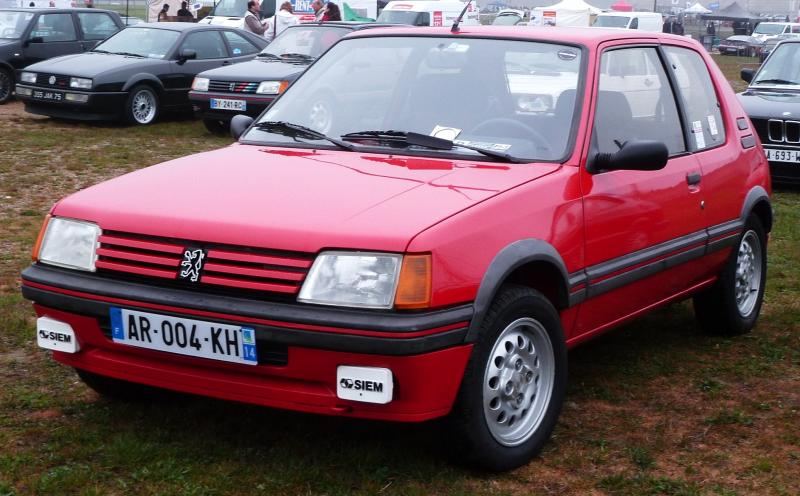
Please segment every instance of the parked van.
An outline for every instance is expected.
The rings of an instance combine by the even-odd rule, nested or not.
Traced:
[[[764,42],[768,38],[786,34],[796,34],[800,33],[800,23],[774,22],[760,22],[755,28],[752,34],[752,36],[762,42]]]
[[[465,6],[463,2],[450,0],[418,1],[393,1],[389,2],[378,17],[377,22],[383,23],[402,24],[417,26],[447,26],[452,25],[461,13]],[[471,2],[462,20],[461,25],[479,25],[478,10]]]
[[[598,15],[593,24],[594,27],[611,27],[629,29],[637,29],[645,31],[661,32],[663,27],[663,19],[661,13],[651,12],[603,12]]]

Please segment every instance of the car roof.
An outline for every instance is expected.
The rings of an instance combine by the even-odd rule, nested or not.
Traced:
[[[378,30],[365,30],[348,35],[348,38],[405,35],[427,36],[478,37],[513,39],[584,45],[590,47],[611,40],[676,40],[687,41],[686,37],[671,34],[637,30],[627,30],[611,28],[585,27],[526,27],[522,28],[518,26],[466,25],[461,24],[458,33],[452,33],[450,27],[389,27]]]
[[[205,29],[220,30],[224,29],[228,30],[235,29],[229,26],[219,25],[203,24],[184,22],[159,22],[145,23],[143,22],[127,28],[131,29],[152,28],[176,31],[185,31]]]
[[[29,8],[23,7],[18,8],[0,8],[0,12],[6,12],[11,11],[33,13],[38,13],[42,12],[51,13],[86,12],[102,12],[106,13],[110,12],[117,13],[108,9],[86,8],[70,8],[30,7]]]

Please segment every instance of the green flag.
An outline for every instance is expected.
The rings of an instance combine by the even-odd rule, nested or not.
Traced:
[[[374,19],[359,16],[351,9],[347,3],[342,3],[343,13],[343,20],[346,21],[370,22],[374,22]]]

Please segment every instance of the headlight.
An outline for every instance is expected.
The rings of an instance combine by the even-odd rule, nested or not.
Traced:
[[[36,83],[36,80],[37,74],[33,72],[23,72],[20,74],[20,78],[21,82],[30,83]]]
[[[394,254],[347,252],[324,252],[319,255],[312,266],[297,299],[303,302],[330,305],[370,308],[392,308],[403,256]]]
[[[208,91],[209,84],[210,80],[207,78],[195,77],[192,84],[192,90],[199,91]]]
[[[99,226],[93,223],[71,219],[54,217],[49,219],[43,235],[38,255],[38,262],[64,267],[89,271],[95,271],[96,251],[98,238],[102,232]]]
[[[288,81],[265,81],[260,83],[256,91],[257,94],[279,94],[283,92],[288,86]]]
[[[92,79],[82,78],[70,77],[70,87],[80,89],[91,89],[92,85]]]

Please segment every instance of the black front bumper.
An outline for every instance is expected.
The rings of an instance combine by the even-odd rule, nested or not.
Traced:
[[[26,111],[34,114],[66,119],[83,120],[115,120],[122,117],[128,94],[124,92],[91,92],[63,89],[46,88],[22,84],[17,84],[17,98],[24,102]],[[62,95],[62,100],[45,99],[22,95],[18,94],[20,88],[30,89],[35,94],[58,93]],[[75,94],[88,95],[88,101],[84,103],[71,102],[64,99],[67,93]]]
[[[430,352],[464,343],[469,323],[473,313],[473,305],[464,305],[441,310],[407,313],[348,309],[301,304],[280,303],[200,293],[182,289],[154,287],[139,283],[115,280],[92,274],[35,264],[22,271],[22,293],[24,297],[45,307],[100,319],[108,319],[110,306],[119,306],[140,311],[195,318],[194,314],[180,313],[181,308],[273,321],[282,325],[247,324],[255,329],[258,339],[280,344],[346,352],[392,355],[412,355]],[[154,310],[136,303],[168,306],[176,311]],[[311,326],[341,329],[341,332],[309,330]],[[242,325],[234,319],[214,318],[215,322]],[[358,334],[359,330],[374,334],[380,333],[381,337]],[[432,331],[443,327],[440,333]]]

